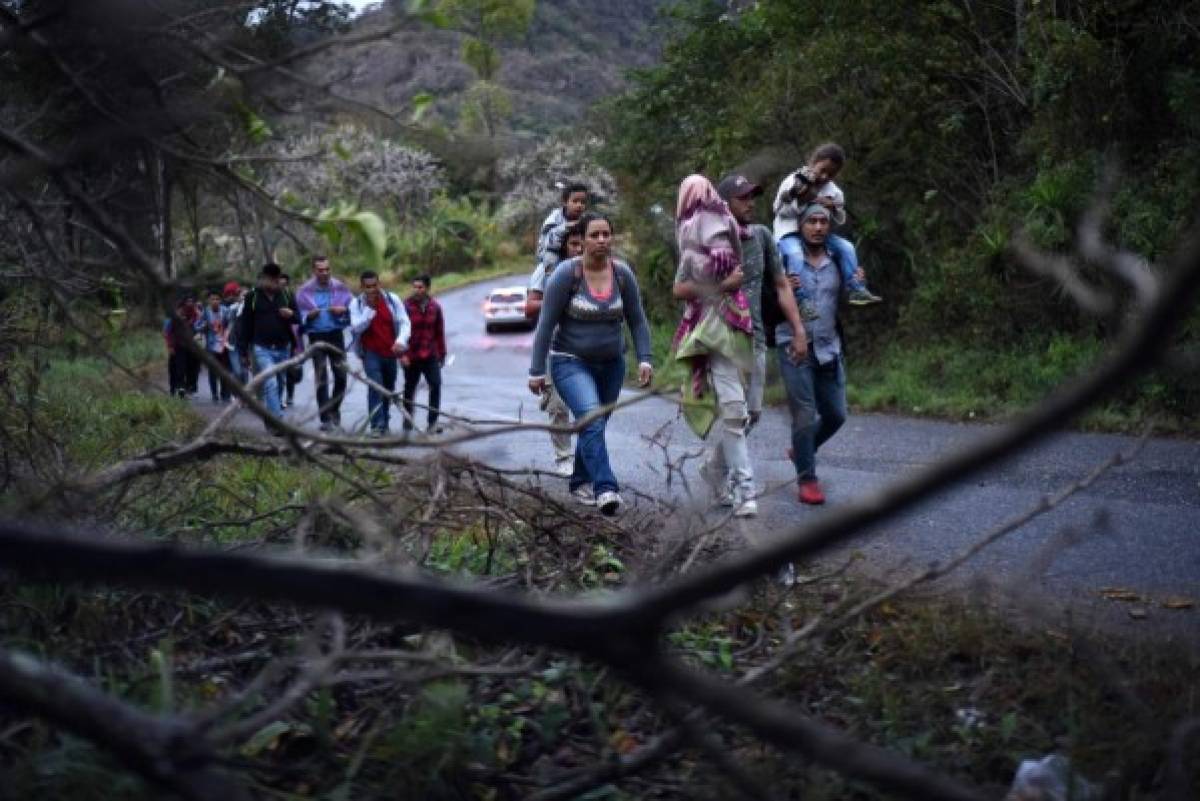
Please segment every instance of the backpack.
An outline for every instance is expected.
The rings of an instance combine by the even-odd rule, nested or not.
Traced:
[[[577,294],[584,279],[583,272],[582,261],[576,258],[573,270],[573,277],[571,289],[571,295]],[[625,288],[625,281],[623,273],[616,266],[617,262],[613,261],[614,274],[618,288],[618,292],[623,295]]]
[[[543,302],[543,298],[532,298],[527,295],[525,307],[525,315],[527,319],[535,320],[539,317]],[[583,269],[581,260],[574,259],[573,276],[570,295],[574,295],[578,292],[583,280]],[[625,288],[625,278],[623,272],[615,267],[616,262],[614,262],[614,273],[618,287],[618,291],[623,295]],[[552,272],[546,274],[546,281],[549,281]],[[559,265],[565,263],[560,261]]]

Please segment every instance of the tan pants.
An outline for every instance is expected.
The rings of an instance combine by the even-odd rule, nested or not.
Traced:
[[[709,436],[710,440],[707,457],[708,471],[715,475],[725,474],[737,501],[753,498],[756,493],[746,438],[749,420],[747,404],[747,379],[734,362],[717,353],[709,356],[710,375],[720,411],[720,419]]]
[[[567,427],[571,425],[571,417],[569,409],[557,391],[547,370],[547,384],[549,395],[549,401],[546,409],[551,425]],[[574,448],[572,442],[572,434],[567,432],[550,432],[550,437],[555,453],[556,461],[563,461],[574,457]]]

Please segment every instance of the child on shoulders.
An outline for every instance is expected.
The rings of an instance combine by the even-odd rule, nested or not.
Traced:
[[[779,188],[773,206],[775,216],[773,230],[785,268],[793,261],[802,259],[802,246],[799,235],[799,215],[804,208],[815,202],[824,205],[829,211],[831,223],[842,226],[846,221],[844,192],[833,182],[844,166],[846,158],[844,148],[834,143],[826,143],[815,149],[804,166],[784,179]],[[826,242],[841,273],[851,305],[866,305],[881,302],[882,298],[869,291],[861,274],[855,248],[848,240],[831,233]],[[811,320],[819,316],[806,289],[801,286],[798,297],[802,319]]]

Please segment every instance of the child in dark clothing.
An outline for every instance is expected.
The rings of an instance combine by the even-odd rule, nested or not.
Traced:
[[[187,294],[180,298],[175,307],[174,314],[164,321],[163,333],[168,355],[168,376],[170,393],[181,398],[197,392],[199,369],[199,361],[186,344],[197,336],[201,323],[201,317],[193,295]]]

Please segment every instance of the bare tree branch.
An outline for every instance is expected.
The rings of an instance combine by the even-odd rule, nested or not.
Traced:
[[[97,690],[61,668],[40,662],[23,654],[0,649],[0,696],[9,704],[32,712],[105,747],[140,775],[191,800],[208,801],[214,798],[243,799],[247,797],[241,786],[215,767],[216,756],[205,741],[194,736],[194,728],[185,720],[169,717],[156,717],[137,710]]]

